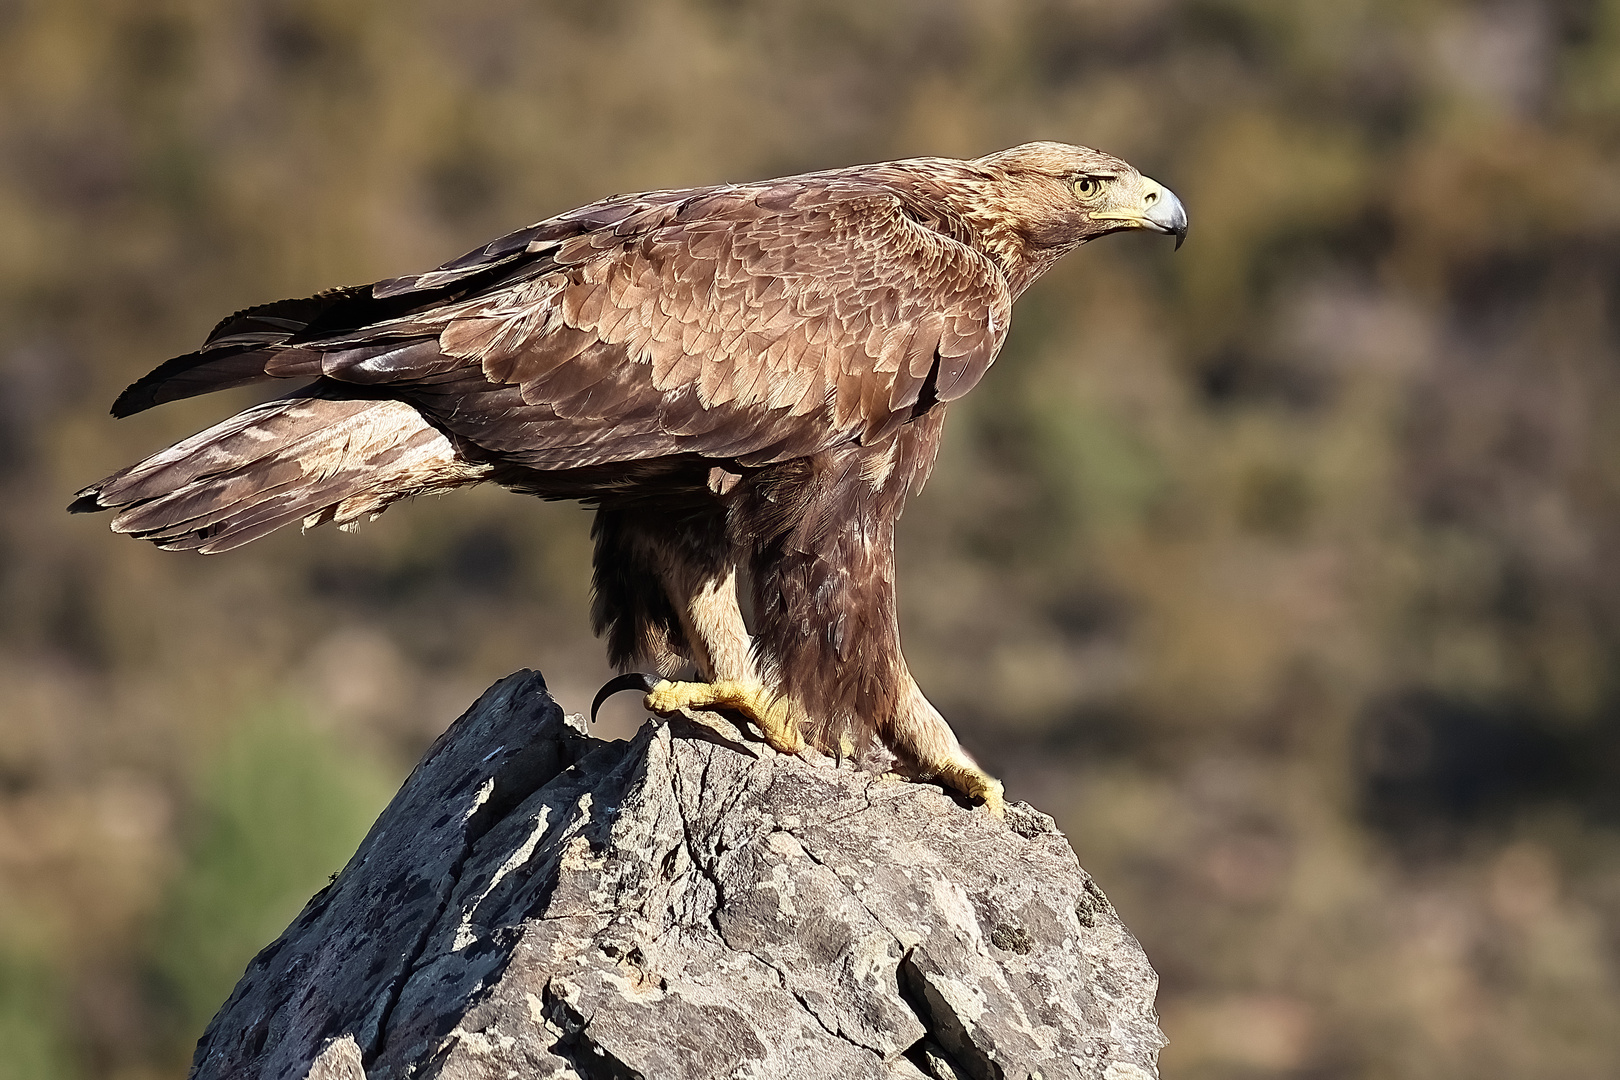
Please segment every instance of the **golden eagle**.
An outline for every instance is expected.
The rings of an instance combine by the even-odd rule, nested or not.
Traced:
[[[1006,335],[1013,301],[1063,254],[1104,233],[1143,228],[1184,238],[1187,217],[1175,195],[1119,159],[1088,149],[1045,141],[970,160],[916,158],[752,183],[615,196],[519,230],[429,272],[251,308],[222,320],[198,351],[168,361],[121,393],[112,415],[269,378],[304,380],[290,395],[246,410],[81,491],[70,510],[116,510],[112,528],[172,550],[228,551],[292,522],[352,524],[408,497],[487,481],[547,499],[577,499],[596,506],[593,623],[620,669],[647,662],[664,678],[633,673],[603,688],[642,687],[649,710],[725,707],[746,715],[777,750],[851,752],[879,739],[910,775],[938,780],[1001,811],[1002,785],[978,767],[916,685],[900,652],[893,570],[892,533],[908,491],[919,489],[933,464],[948,403],[970,391],[993,361]],[[739,608],[738,580],[752,584],[753,632]],[[691,664],[704,682],[668,681]]]

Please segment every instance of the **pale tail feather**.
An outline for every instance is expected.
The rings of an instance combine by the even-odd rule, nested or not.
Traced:
[[[477,482],[487,476],[490,466],[462,459],[454,443],[406,403],[394,400],[293,397],[254,407],[79,492],[73,511],[115,510],[112,528],[167,548],[214,553],[238,547],[294,521],[309,527],[331,520],[342,526],[375,515],[400,498]]]

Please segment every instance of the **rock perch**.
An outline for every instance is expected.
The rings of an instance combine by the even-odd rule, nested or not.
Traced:
[[[630,743],[592,740],[550,699],[540,674],[522,671],[497,683],[434,744],[335,881],[316,895],[280,938],[260,953],[200,1039],[192,1077],[360,1080],[402,1077],[485,1078],[968,1078],[1149,1080],[1162,1039],[1153,1010],[1156,974],[1049,818],[1019,803],[1000,822],[929,785],[898,782],[810,756],[795,759],[728,735],[725,721],[650,723]]]

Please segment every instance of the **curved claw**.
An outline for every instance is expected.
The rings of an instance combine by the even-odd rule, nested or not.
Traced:
[[[639,672],[628,672],[611,679],[600,688],[593,701],[590,714],[591,722],[595,722],[600,705],[608,698],[617,693],[628,690],[635,690],[644,694],[650,693],[660,680],[655,676]]]

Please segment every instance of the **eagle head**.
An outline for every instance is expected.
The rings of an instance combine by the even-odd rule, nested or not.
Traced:
[[[1136,228],[1175,236],[1178,249],[1187,233],[1187,216],[1181,201],[1167,187],[1142,174],[1125,161],[1094,149],[1054,142],[1034,142],[991,154],[971,162],[990,183],[978,193],[991,220],[977,221],[994,248],[994,239],[1014,240],[1023,257],[1045,265],[1076,246],[1107,234]]]

